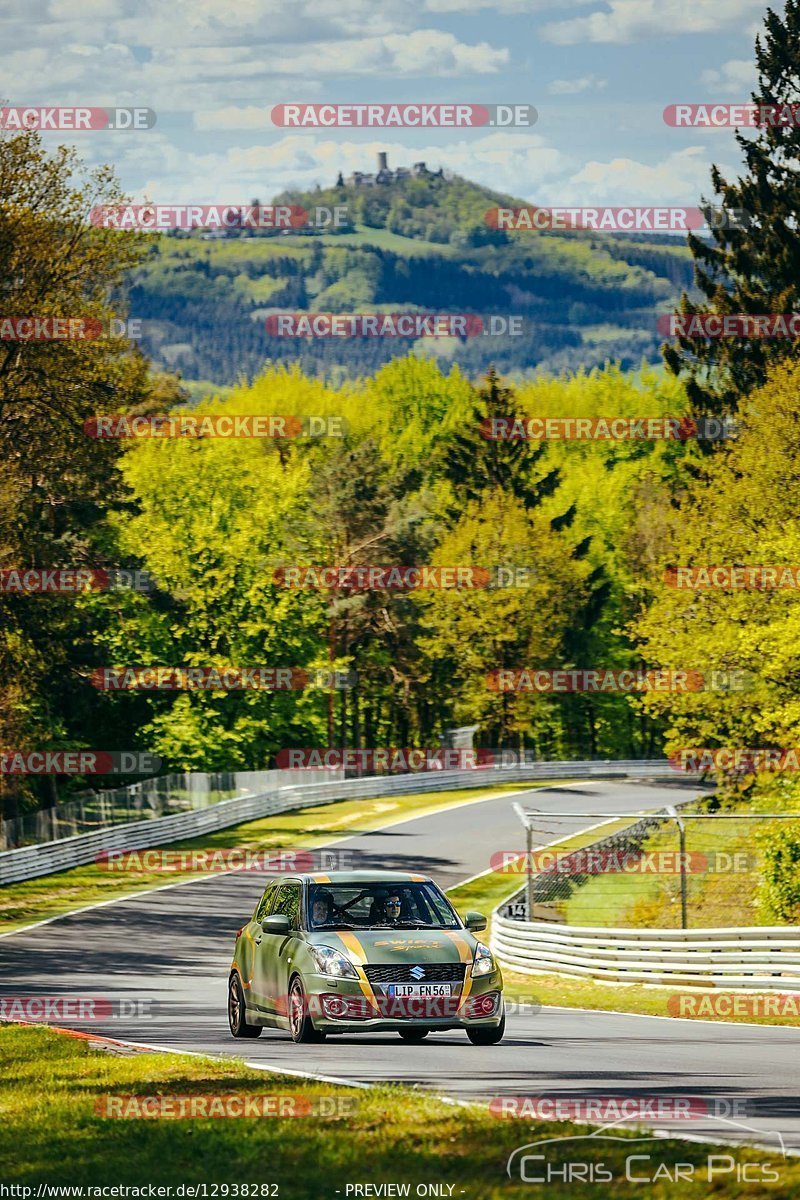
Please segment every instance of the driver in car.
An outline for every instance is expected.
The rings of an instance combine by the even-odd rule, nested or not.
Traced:
[[[327,924],[332,921],[334,914],[334,903],[332,894],[329,892],[318,892],[315,896],[312,907],[312,922],[314,926],[319,926]]]
[[[395,924],[400,920],[402,907],[402,903],[399,895],[395,893],[391,893],[383,900],[382,909],[379,919],[385,921],[390,924]]]

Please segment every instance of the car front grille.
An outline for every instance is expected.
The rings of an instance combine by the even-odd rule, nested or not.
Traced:
[[[365,965],[364,970],[370,983],[421,983],[442,982],[463,983],[465,968],[464,963],[427,963],[419,964],[419,969],[424,970],[424,975],[420,976],[418,970],[415,971],[415,964],[399,963],[395,965]]]

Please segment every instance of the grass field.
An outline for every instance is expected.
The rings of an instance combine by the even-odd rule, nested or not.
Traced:
[[[410,1184],[412,1197],[418,1185],[439,1185],[436,1195],[477,1200],[499,1200],[506,1197],[575,1197],[577,1184],[563,1182],[563,1170],[572,1161],[602,1162],[615,1181],[594,1183],[590,1190],[595,1199],[642,1194],[642,1184],[625,1181],[625,1157],[649,1154],[649,1163],[638,1160],[636,1174],[660,1175],[645,1190],[652,1200],[675,1196],[675,1164],[687,1164],[694,1181],[680,1184],[682,1196],[727,1198],[742,1194],[733,1170],[718,1168],[712,1183],[708,1183],[709,1157],[721,1148],[652,1138],[643,1141],[614,1128],[615,1141],[587,1141],[588,1126],[495,1117],[485,1105],[459,1106],[395,1085],[358,1090],[255,1071],[239,1062],[157,1053],[120,1056],[40,1027],[0,1026],[0,1060],[3,1066],[0,1100],[0,1181],[6,1185],[175,1185],[207,1184],[206,1196],[277,1196],[284,1200],[334,1200],[355,1184]],[[132,1112],[131,1095],[185,1114],[188,1098],[208,1106],[211,1097],[234,1098],[240,1109],[245,1097],[270,1097],[264,1103],[283,1113],[318,1108],[316,1115],[238,1117],[124,1117],[103,1114]],[[777,1180],[745,1189],[753,1198],[786,1197],[800,1189],[800,1161],[750,1150],[733,1150],[736,1163],[751,1162],[754,1173],[773,1172]],[[562,1174],[545,1186],[506,1177],[507,1158],[516,1148],[544,1139],[562,1139],[574,1136],[581,1141],[556,1141],[545,1148],[549,1168]]]
[[[448,257],[456,253],[458,249],[448,243],[436,243],[417,238],[404,237],[387,229],[362,226],[357,226],[353,233],[322,235],[315,239],[327,246],[340,246],[366,248],[372,246],[408,257],[436,255]],[[289,243],[298,244],[309,239],[290,236],[280,239]]]
[[[761,836],[768,822],[729,819],[694,821],[686,817],[686,851],[690,861],[687,876],[688,927],[728,927],[778,924],[758,903],[758,886],[763,873],[764,854]],[[605,873],[585,877],[558,908],[567,924],[644,928],[681,928],[681,883],[679,871],[668,868],[660,873]],[[791,788],[764,787],[749,799],[726,803],[720,811],[732,815],[783,812],[797,812],[798,822],[787,822],[794,831],[800,830],[800,796]],[[666,822],[642,843],[643,854],[666,852],[665,862],[679,853],[680,845],[675,822]],[[708,799],[686,811],[708,812]]]

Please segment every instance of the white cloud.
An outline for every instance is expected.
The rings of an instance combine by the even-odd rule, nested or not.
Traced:
[[[580,78],[569,80],[554,80],[548,86],[548,93],[555,95],[576,95],[591,90],[603,90],[607,85],[607,81],[591,74]]]
[[[495,49],[486,42],[470,45],[460,42],[452,33],[431,29],[421,29],[411,33],[393,34],[377,38],[360,38],[308,45],[296,50],[285,49],[270,65],[272,74],[293,76],[303,80],[324,76],[415,76],[428,75],[447,76],[495,73],[509,62],[508,49]]]
[[[756,87],[757,77],[755,62],[751,59],[740,59],[727,61],[719,69],[708,69],[703,72],[701,78],[703,84],[712,92],[724,95],[734,95],[739,97],[743,100],[749,98],[751,91]]]
[[[201,110],[194,114],[194,127],[202,131],[235,130],[276,130],[271,118],[272,106],[260,107],[252,106],[229,106],[214,110]]]
[[[346,176],[353,170],[374,171],[378,151],[387,151],[390,166],[406,166],[424,160],[433,171],[440,166],[500,192],[526,198],[545,180],[565,175],[570,162],[537,134],[495,131],[443,144],[416,145],[412,150],[401,142],[378,138],[367,141],[321,141],[306,133],[288,135],[268,144],[228,147],[219,153],[179,149],[156,130],[147,139],[117,143],[121,150],[114,156],[118,172],[134,182],[128,188],[134,201],[148,200],[164,203],[242,203],[257,195],[265,200],[286,188],[309,188],[317,184],[332,185],[340,169]],[[93,152],[99,143],[92,141]]]
[[[12,103],[125,105],[141,104],[162,112],[202,112],[224,109],[224,128],[260,128],[257,108],[299,97],[310,102],[320,97],[323,82],[373,78],[382,93],[384,79],[421,79],[420,88],[428,77],[463,78],[497,74],[509,66],[509,51],[484,41],[468,44],[449,32],[431,29],[309,42],[306,37],[293,44],[287,43],[267,55],[257,36],[239,44],[192,44],[190,37],[183,45],[156,44],[146,57],[120,40],[114,27],[114,36],[87,46],[84,28],[79,39],[64,39],[57,55],[50,44],[22,46],[5,54],[3,64],[3,93]],[[236,124],[236,108],[245,110],[240,123]],[[422,93],[415,98],[428,102],[432,96]],[[463,95],[461,101],[475,100],[475,96]]]
[[[526,14],[532,11],[545,11],[555,9],[562,9],[569,6],[578,7],[584,6],[588,0],[536,0],[424,0],[423,8],[428,12],[469,12],[489,8],[498,13],[509,14],[521,13]]]
[[[575,44],[583,42],[608,43],[628,43],[652,36],[706,33],[718,33],[725,28],[740,29],[743,21],[755,11],[764,12],[764,0],[699,0],[608,0],[608,10],[547,24],[542,32],[545,39],[562,44]]]
[[[590,161],[555,189],[551,185],[548,190],[548,203],[585,206],[596,204],[617,205],[636,204],[664,206],[673,205],[698,205],[701,196],[711,197],[711,189],[706,147],[692,146],[673,152],[660,162],[648,164],[628,158],[616,158],[609,161]]]

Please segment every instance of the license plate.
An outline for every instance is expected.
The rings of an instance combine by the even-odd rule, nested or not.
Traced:
[[[451,995],[451,983],[431,983],[429,984],[390,984],[387,988],[388,995],[392,997],[409,997],[413,996],[432,997],[447,996]]]

